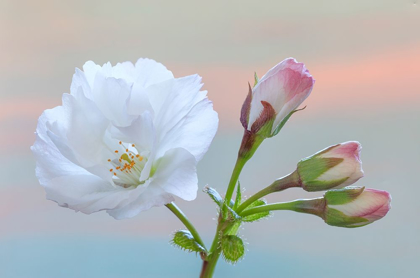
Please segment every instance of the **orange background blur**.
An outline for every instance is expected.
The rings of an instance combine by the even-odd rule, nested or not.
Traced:
[[[178,77],[195,73],[200,74],[220,119],[220,127],[210,151],[199,165],[199,188],[207,184],[224,193],[242,135],[239,112],[255,70],[261,76],[279,61],[291,56],[304,63],[316,80],[313,92],[305,102],[307,109],[294,115],[279,135],[265,142],[242,173],[241,182],[249,195],[281,176],[293,171],[297,161],[329,145],[356,139],[363,145],[362,155],[365,177],[356,184],[389,191],[393,195],[392,210],[383,220],[359,229],[343,229],[327,226],[319,218],[290,212],[277,212],[268,220],[247,225],[240,233],[249,244],[245,259],[233,267],[220,261],[215,277],[356,277],[417,277],[420,254],[420,188],[418,176],[420,164],[420,6],[412,0],[335,1],[331,0],[303,1],[80,1],[22,1],[0,0],[0,277],[197,277],[201,259],[168,246],[170,233],[183,226],[164,208],[155,208],[129,220],[117,221],[103,213],[85,215],[61,208],[45,198],[45,194],[34,175],[35,162],[29,149],[33,142],[37,119],[44,109],[60,105],[62,93],[68,92],[75,66],[81,68],[85,61],[92,60],[96,63],[134,61],[141,57],[149,57],[162,63]],[[214,232],[216,208],[203,192],[194,202],[176,202],[196,225],[209,245]],[[284,193],[267,197],[270,202],[322,195],[293,189]]]

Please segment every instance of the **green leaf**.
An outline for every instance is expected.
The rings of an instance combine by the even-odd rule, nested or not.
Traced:
[[[238,181],[237,191],[236,196],[235,202],[233,206],[233,209],[236,210],[239,206],[241,203],[241,193],[240,182]]]
[[[260,220],[270,215],[270,213],[271,212],[268,211],[264,212],[258,213],[243,217],[242,220],[242,221],[247,222],[252,222]],[[266,205],[267,203],[263,200],[257,200],[247,207],[247,209],[250,209],[259,206]]]
[[[173,245],[178,247],[182,249],[183,250],[190,252],[197,252],[201,253],[203,252],[205,253],[206,251],[203,246],[196,242],[194,238],[191,233],[187,230],[178,230],[174,235],[172,242]]]
[[[233,264],[243,257],[245,250],[244,245],[242,239],[235,235],[226,235],[222,237],[221,246],[223,254],[224,259],[228,262]]]
[[[254,88],[256,86],[259,81],[259,79],[256,72],[254,72]]]
[[[213,201],[220,207],[223,205],[223,200],[219,193],[214,189],[210,187],[207,186],[203,188],[203,191],[208,194]]]
[[[222,217],[226,220],[233,221],[237,221],[241,220],[241,218],[231,207],[224,204],[225,207],[226,205],[226,214]],[[223,210],[222,211],[223,213]]]
[[[283,127],[292,115],[297,112],[300,111],[304,110],[306,107],[306,106],[301,109],[297,109],[289,113],[276,128],[273,133],[270,137],[277,135],[279,132]]]
[[[241,221],[236,221],[236,222],[227,228],[225,232],[228,235],[236,235],[242,223]]]

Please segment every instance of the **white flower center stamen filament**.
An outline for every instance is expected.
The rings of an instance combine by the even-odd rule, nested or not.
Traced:
[[[111,165],[112,168],[109,169],[113,176],[113,180],[115,184],[124,187],[137,186],[144,183],[140,181],[140,176],[146,162],[147,162],[147,158],[144,157],[139,154],[137,149],[134,144],[130,144],[131,146],[130,148],[126,146],[120,141],[119,144],[121,146],[120,150],[114,150],[115,158],[113,159],[108,159],[108,161]],[[130,150],[131,147],[134,151]]]

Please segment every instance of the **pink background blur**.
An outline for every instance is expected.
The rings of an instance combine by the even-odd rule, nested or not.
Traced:
[[[81,68],[85,61],[92,60],[96,63],[134,61],[141,57],[149,57],[166,65],[176,77],[196,73],[201,75],[220,118],[220,128],[211,148],[199,166],[200,189],[208,184],[224,193],[242,135],[239,112],[255,70],[261,76],[276,63],[291,56],[304,63],[316,80],[315,88],[305,103],[308,109],[294,115],[279,135],[266,141],[242,173],[241,182],[248,195],[293,170],[300,159],[332,144],[353,140],[361,141],[365,176],[358,184],[391,192],[393,208],[383,220],[361,229],[343,229],[327,226],[319,218],[288,212],[276,212],[272,218],[256,224],[249,224],[240,232],[249,243],[246,258],[234,267],[221,262],[216,273],[217,277],[355,277],[407,277],[418,277],[417,265],[420,258],[420,186],[418,177],[420,166],[420,7],[414,0],[294,1],[48,1],[0,1],[0,277],[198,277],[200,259],[169,246],[170,233],[183,226],[164,208],[155,208],[130,220],[117,221],[102,212],[88,216],[58,207],[55,203],[45,200],[45,194],[34,175],[35,162],[29,149],[33,142],[37,119],[44,109],[60,105],[62,93],[68,92],[75,67]],[[201,192],[195,202],[177,201],[179,205],[197,226],[209,244],[214,232],[216,207]],[[295,189],[269,197],[268,201],[284,201],[296,198],[320,196]]]

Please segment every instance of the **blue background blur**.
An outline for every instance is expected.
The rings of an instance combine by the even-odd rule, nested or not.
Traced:
[[[183,226],[166,208],[155,208],[129,220],[117,221],[103,213],[86,215],[58,207],[55,203],[45,200],[45,194],[34,175],[35,162],[29,150],[33,142],[37,118],[44,110],[61,104],[61,93],[68,92],[73,71],[89,59],[98,63],[136,60],[140,57],[149,57],[163,63],[178,76],[200,73],[222,123],[211,149],[199,165],[200,189],[207,184],[224,193],[242,135],[239,111],[255,70],[261,76],[276,63],[290,56],[304,62],[317,81],[312,94],[305,102],[307,109],[293,116],[280,135],[265,142],[244,170],[240,180],[247,196],[293,170],[298,160],[330,145],[350,140],[359,140],[363,146],[362,156],[365,176],[358,184],[391,192],[393,208],[383,220],[359,229],[343,229],[327,226],[319,218],[291,212],[275,212],[273,218],[244,226],[240,233],[248,244],[244,260],[233,266],[220,261],[215,277],[419,277],[417,266],[420,260],[420,187],[418,178],[420,166],[420,69],[420,8],[414,0],[336,1],[119,1],[22,1],[0,0],[0,13],[0,277],[12,278],[35,277],[198,277],[201,259],[169,246],[170,234]],[[176,202],[197,226],[208,245],[211,241],[215,227],[216,207],[202,192],[194,202]],[[284,201],[298,198],[319,196],[323,193],[305,193],[296,188],[268,198],[269,201]]]

